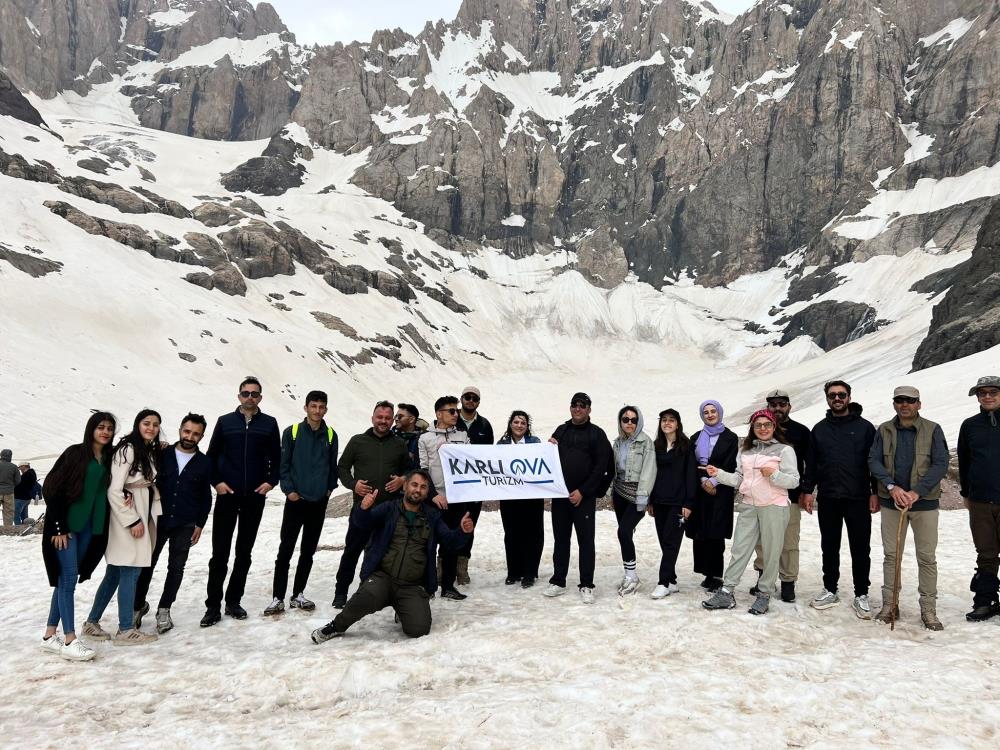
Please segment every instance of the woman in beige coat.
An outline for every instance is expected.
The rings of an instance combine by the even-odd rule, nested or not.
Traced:
[[[120,439],[111,461],[111,479],[107,494],[111,512],[106,553],[106,574],[96,593],[94,604],[82,631],[93,638],[107,640],[113,637],[101,628],[100,619],[117,589],[119,628],[113,639],[117,644],[140,644],[158,639],[156,634],[142,632],[134,626],[134,599],[136,583],[142,568],[150,566],[156,535],[156,517],[162,513],[155,481],[160,459],[160,414],[147,408],[136,416],[132,432]]]

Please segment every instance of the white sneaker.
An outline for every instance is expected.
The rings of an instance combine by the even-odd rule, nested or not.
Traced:
[[[833,607],[841,601],[835,592],[830,592],[824,588],[821,592],[814,597],[810,602],[810,606],[816,609],[821,610]]]
[[[639,577],[632,577],[626,576],[623,580],[618,590],[619,596],[625,596],[633,594],[638,590],[640,583]]]
[[[595,599],[594,589],[591,587],[583,587],[579,589],[582,603],[589,605],[594,603]]]
[[[269,606],[263,611],[263,616],[271,616],[283,613],[285,609],[283,600],[276,597],[275,596]]]
[[[542,595],[550,598],[564,595],[566,592],[565,586],[560,586],[550,583],[546,588],[541,591]]]
[[[871,606],[867,595],[861,595],[854,598],[852,607],[858,618],[864,620],[871,620],[872,618]]]
[[[677,592],[679,589],[676,584],[670,584],[666,586],[661,584],[654,589],[650,596],[651,599],[657,600],[665,598],[670,595]]]
[[[64,644],[60,650],[60,656],[65,659],[72,661],[88,661],[93,659],[95,655],[95,650],[82,642],[80,638],[77,638],[68,644]]]
[[[59,654],[64,644],[63,638],[57,635],[54,635],[48,638],[43,638],[40,644],[40,648],[44,651],[52,653]]]

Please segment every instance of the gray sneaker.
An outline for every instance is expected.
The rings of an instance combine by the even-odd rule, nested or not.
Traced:
[[[753,604],[749,609],[748,612],[753,615],[763,615],[768,613],[770,596],[762,593],[758,593]]]
[[[866,620],[872,620],[872,614],[870,602],[867,595],[861,595],[855,597],[853,601],[852,608],[859,619]]]
[[[150,608],[148,602],[145,602],[139,610],[134,611],[133,616],[133,628],[137,629],[141,628],[142,620],[145,615],[149,612]]]
[[[712,610],[731,609],[735,607],[735,599],[732,593],[724,588],[719,588],[709,599],[702,602],[702,606],[706,609]]]
[[[284,612],[285,608],[283,600],[278,598],[274,597],[269,605],[265,609],[263,612],[263,616],[271,616],[280,614]]]
[[[165,633],[174,628],[169,608],[158,608],[156,614],[156,630],[159,635]]]
[[[829,591],[824,588],[821,592],[814,597],[810,602],[810,606],[816,609],[821,610],[833,607],[840,602],[839,597],[836,592]]]

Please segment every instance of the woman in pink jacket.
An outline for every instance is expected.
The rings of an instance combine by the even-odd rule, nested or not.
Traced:
[[[735,472],[727,472],[710,465],[703,468],[709,476],[717,478],[719,482],[738,489],[736,509],[739,513],[731,547],[731,559],[725,572],[723,586],[709,599],[702,603],[706,609],[732,609],[735,605],[734,592],[758,544],[763,548],[764,569],[758,584],[759,591],[749,613],[761,616],[768,611],[770,598],[776,592],[779,563],[789,512],[788,490],[797,487],[800,481],[794,449],[784,442],[784,436],[775,416],[769,409],[763,409],[754,413],[750,420],[751,429],[741,445]]]

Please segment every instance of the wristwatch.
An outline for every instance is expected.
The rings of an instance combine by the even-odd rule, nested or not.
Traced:
[[[896,485],[891,483],[886,485],[886,489],[890,492],[896,487]]]

